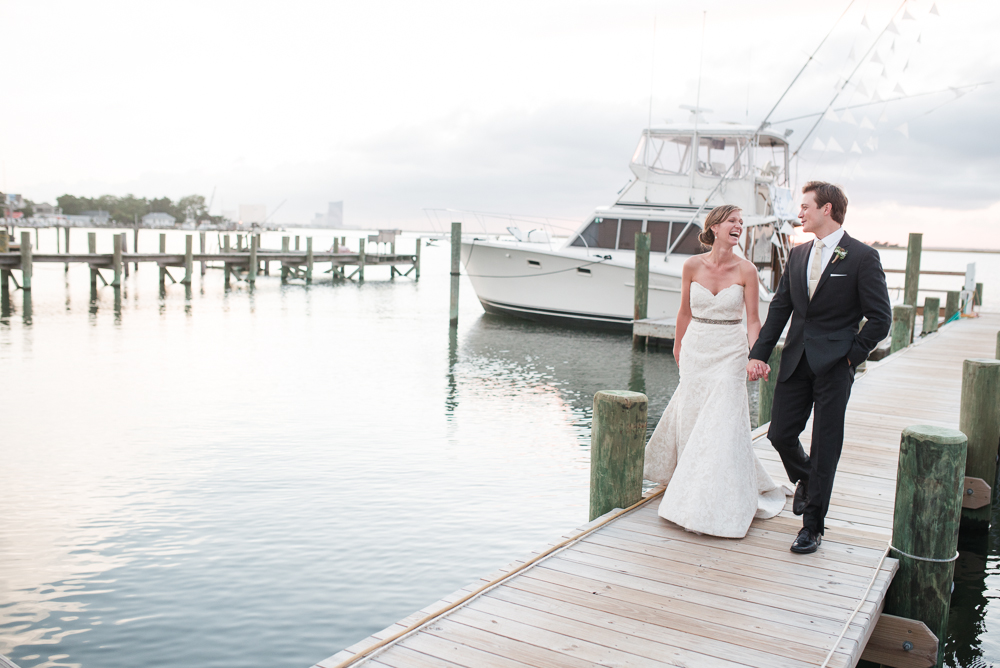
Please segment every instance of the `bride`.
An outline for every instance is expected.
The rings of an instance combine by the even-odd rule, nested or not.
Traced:
[[[754,517],[771,518],[784,508],[786,490],[776,485],[759,461],[751,445],[745,360],[760,331],[758,278],[755,266],[735,253],[743,223],[738,206],[724,205],[710,211],[699,239],[712,250],[686,260],[682,272],[682,301],[677,317],[673,352],[680,371],[680,382],[645,449],[644,478],[667,485],[658,510],[659,515],[690,531],[724,537],[744,537]],[[744,308],[746,312],[746,330],[741,326]]]

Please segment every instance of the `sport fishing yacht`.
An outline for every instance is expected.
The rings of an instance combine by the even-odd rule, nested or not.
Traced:
[[[517,227],[509,227],[510,236],[463,235],[461,256],[469,278],[486,312],[568,325],[629,330],[633,322],[635,247],[636,232],[648,232],[651,237],[648,318],[675,317],[680,304],[682,263],[692,255],[705,252],[697,238],[709,209],[725,203],[741,206],[744,225],[739,250],[758,267],[762,320],[791,247],[790,235],[797,221],[789,179],[789,148],[786,134],[746,125],[691,123],[644,130],[629,165],[633,176],[612,206],[600,207],[563,242],[556,242],[545,228],[522,233]]]

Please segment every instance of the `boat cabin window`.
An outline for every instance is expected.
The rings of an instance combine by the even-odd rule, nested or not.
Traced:
[[[761,137],[760,145],[755,148],[755,174],[759,180],[779,186],[788,186],[789,148],[787,143],[772,137]]]
[[[579,236],[570,245],[590,248],[615,249],[618,236],[618,218],[595,218]]]
[[[674,244],[679,237],[681,240],[674,248],[673,253],[694,255],[706,252],[706,250],[698,239],[701,230],[700,226],[696,224],[689,227],[684,231],[687,222],[673,222],[672,225],[670,243]]]
[[[670,228],[671,223],[664,221],[647,221],[647,232],[651,234],[650,246],[651,251],[665,253],[668,248]]]
[[[620,224],[620,228],[618,246],[619,249],[630,250],[635,250],[635,234],[642,231],[642,220],[631,220],[623,219]]]
[[[652,135],[643,134],[632,159],[632,163],[646,167],[657,173],[672,175],[682,175],[690,173],[691,165],[691,152],[692,136]]]
[[[698,173],[707,176],[721,177],[727,172],[747,142],[746,138],[738,137],[723,137],[700,136],[698,152]],[[747,177],[749,152],[744,150],[738,162],[729,173],[730,178],[738,179]]]

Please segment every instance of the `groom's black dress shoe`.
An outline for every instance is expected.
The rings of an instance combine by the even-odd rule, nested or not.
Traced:
[[[802,528],[790,548],[792,552],[800,554],[807,554],[815,552],[818,548],[822,541],[822,536],[807,528]]]
[[[800,516],[803,514],[805,509],[808,504],[808,484],[806,479],[802,479],[797,484],[793,498],[792,509],[793,514]]]

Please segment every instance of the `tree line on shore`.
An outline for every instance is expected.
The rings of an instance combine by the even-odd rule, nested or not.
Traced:
[[[56,198],[56,205],[63,215],[91,215],[95,212],[106,212],[109,219],[115,223],[125,225],[133,223],[149,213],[166,213],[174,217],[177,223],[182,223],[187,221],[219,223],[223,222],[223,216],[210,216],[204,195],[189,195],[181,198],[175,202],[167,197],[150,199],[129,194],[121,197],[110,195],[103,195],[95,198],[81,197],[69,194],[65,194]],[[23,199],[23,204],[17,207],[24,218],[30,218],[38,212],[38,204],[28,199]],[[0,192],[0,200],[5,197]]]

